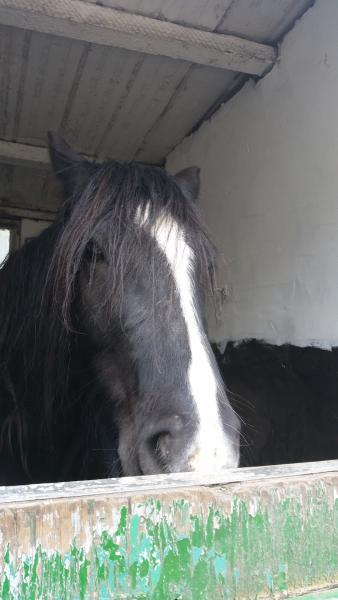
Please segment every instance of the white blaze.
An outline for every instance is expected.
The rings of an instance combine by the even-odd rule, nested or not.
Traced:
[[[192,398],[195,404],[198,418],[198,427],[195,437],[188,450],[189,464],[192,469],[198,471],[205,471],[237,466],[238,462],[236,453],[230,440],[226,438],[223,428],[217,401],[217,395],[218,385],[205,344],[205,335],[195,310],[193,280],[194,255],[191,248],[185,241],[184,232],[174,220],[167,216],[163,216],[154,227],[151,234],[166,257],[171,269],[180,301],[181,309],[187,330],[191,355],[188,376]]]

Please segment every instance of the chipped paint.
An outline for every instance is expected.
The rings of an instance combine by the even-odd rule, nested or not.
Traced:
[[[287,485],[278,482],[273,486],[261,486],[244,490],[237,488],[219,488],[215,491],[195,490],[146,496],[124,503],[116,498],[75,500],[67,510],[67,502],[56,501],[54,507],[54,522],[70,540],[68,546],[50,548],[51,518],[43,515],[51,513],[51,504],[43,513],[43,502],[36,506],[36,514],[30,506],[30,529],[37,532],[29,552],[19,552],[16,540],[7,535],[0,571],[0,599],[5,600],[37,600],[41,598],[63,600],[107,599],[111,598],[141,600],[193,600],[264,597],[276,597],[338,582],[338,500],[334,499],[334,487],[328,479]],[[39,530],[41,523],[45,525],[49,548],[45,548]],[[17,522],[24,522],[22,514],[28,507],[18,509]]]

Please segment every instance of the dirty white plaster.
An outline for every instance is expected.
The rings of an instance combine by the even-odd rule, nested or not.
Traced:
[[[40,220],[26,219],[22,219],[21,224],[21,246],[27,239],[38,236],[42,231],[51,225],[52,221]]]
[[[192,165],[200,165],[202,181],[200,203],[215,240],[226,260],[226,266],[221,269],[219,283],[232,291],[223,306],[221,323],[210,322],[210,336],[217,341],[259,338],[278,344],[288,342],[303,346],[311,344],[327,347],[338,343],[338,0],[317,0],[316,4],[298,22],[282,43],[280,61],[266,77],[256,84],[252,80],[192,136],[184,140],[168,157],[167,166],[171,172]]]

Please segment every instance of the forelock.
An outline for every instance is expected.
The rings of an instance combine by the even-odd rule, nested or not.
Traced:
[[[142,235],[152,231],[165,218],[178,225],[186,237],[187,243],[192,247],[201,267],[204,281],[210,283],[209,270],[214,258],[214,248],[201,222],[198,209],[195,204],[184,197],[174,177],[167,173],[163,169],[140,164],[114,161],[97,166],[81,193],[68,200],[68,212],[64,210],[59,215],[59,234],[50,270],[54,281],[56,304],[61,300],[62,308],[62,317],[65,323],[69,323],[71,305],[77,276],[87,247],[99,229],[106,228],[106,244],[104,249],[107,261],[111,300],[121,297],[126,275],[139,270],[141,261],[151,260],[154,249],[150,235]]]

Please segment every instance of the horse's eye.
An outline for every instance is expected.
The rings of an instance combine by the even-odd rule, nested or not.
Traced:
[[[105,261],[105,256],[103,251],[96,242],[92,241],[91,241],[87,244],[85,252],[85,258],[87,261],[91,261],[95,260],[97,262],[101,262]]]

